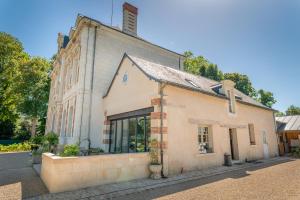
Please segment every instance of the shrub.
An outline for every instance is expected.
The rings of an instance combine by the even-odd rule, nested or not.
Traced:
[[[291,153],[292,151],[292,155],[296,157],[300,158],[300,147],[293,147]]]
[[[49,145],[52,146],[52,145],[54,146],[58,144],[59,140],[59,138],[57,134],[53,132],[50,132],[45,135],[45,140],[48,141]]]
[[[152,139],[150,142],[150,152],[149,150],[150,158],[150,164],[153,165],[157,165],[161,164],[159,162],[159,151],[158,147],[159,145],[157,140],[156,139]]]
[[[78,145],[65,145],[64,148],[63,152],[59,155],[63,157],[71,156],[75,156],[79,155],[80,149]]]
[[[32,150],[36,150],[41,146],[43,146],[41,145],[45,142],[45,138],[44,135],[42,135],[38,134],[38,135],[33,136],[30,140],[32,144],[31,143],[31,148]]]
[[[40,146],[38,145],[42,145],[45,140],[45,139],[44,135],[36,135],[34,136],[30,139],[31,143]]]
[[[56,151],[57,144],[59,143],[59,137],[56,133],[52,132],[50,132],[45,135],[45,141],[43,145],[43,148],[46,149],[52,153],[55,153]]]
[[[4,145],[0,145],[0,152],[15,152],[26,151],[30,151],[31,149],[31,144],[27,142],[23,142],[25,143],[13,144],[5,146]]]
[[[90,148],[88,152],[88,153],[93,155],[94,154],[99,154],[104,153],[104,150],[100,148]]]

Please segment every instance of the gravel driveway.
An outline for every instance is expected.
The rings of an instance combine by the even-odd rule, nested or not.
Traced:
[[[245,170],[240,170],[202,179],[187,182],[142,192],[120,197],[117,199],[128,200],[140,199],[144,200],[151,199],[167,200],[180,199],[184,200],[188,199],[215,200],[284,200],[293,200],[300,199],[300,160],[293,160],[283,163],[278,163],[274,165],[255,167]]]
[[[39,195],[44,194],[48,192],[42,181],[33,169],[32,166],[31,157],[28,152],[24,152],[20,153],[6,153],[0,154],[0,199],[2,200],[21,199]]]

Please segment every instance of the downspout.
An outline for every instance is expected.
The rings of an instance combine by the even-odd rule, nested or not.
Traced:
[[[81,143],[81,135],[82,129],[83,113],[83,108],[85,97],[84,99],[85,95],[85,86],[86,74],[87,58],[89,45],[89,41],[90,29],[91,21],[88,27],[88,33],[86,45],[86,52],[85,59],[84,72],[83,89],[83,94],[81,108],[81,117],[80,121],[79,138],[79,147]]]
[[[166,83],[160,83],[160,148],[161,164],[162,166],[161,175],[164,179],[165,178],[164,171],[163,172],[164,167],[163,154],[164,153],[163,150],[163,98],[164,94],[163,91],[166,85]]]
[[[94,82],[94,77],[95,61],[96,44],[97,34],[97,26],[95,26],[94,29],[94,35],[93,52],[92,68],[91,77],[90,90],[90,94],[89,111],[89,119],[88,132],[88,136],[87,141],[88,139],[88,148],[90,149],[91,144],[90,137],[91,121],[91,112],[93,101],[93,97],[92,99],[93,95],[92,97],[94,86],[93,88]]]
[[[280,145],[279,147],[280,144],[279,135],[277,131],[277,126],[275,112],[273,112],[273,116],[274,126],[276,137],[278,146],[277,144],[277,152],[280,157]]]

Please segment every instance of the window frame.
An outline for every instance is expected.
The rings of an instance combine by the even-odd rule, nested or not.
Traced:
[[[249,137],[250,145],[256,145],[255,131],[254,124],[253,123],[249,123],[248,126]]]
[[[112,154],[121,153],[141,153],[148,152],[149,150],[149,143],[148,145],[150,134],[151,134],[151,119],[150,114],[153,110],[153,107],[149,107],[151,108],[142,109],[130,112],[118,114],[118,115],[109,116],[108,119],[110,122],[109,141],[109,153],[114,153]],[[139,133],[138,134],[138,130],[139,120],[141,118],[143,118],[143,128],[144,126],[143,133],[144,149],[144,150],[139,152],[137,149],[138,138],[137,137]],[[130,125],[130,121],[134,121],[135,125],[135,132],[134,130],[135,139],[134,137],[135,143],[135,147],[133,152],[131,152],[130,145],[130,140],[131,142],[129,129]],[[123,151],[124,137],[124,121],[127,120],[128,122],[127,145],[128,143],[127,151]],[[116,152],[117,147],[117,143],[118,137],[121,137],[120,146],[120,151]],[[118,135],[118,121],[121,121],[121,132],[119,136]],[[112,140],[112,136],[114,133],[114,140]],[[148,124],[149,122],[150,126],[148,126],[147,122]],[[113,129],[113,123],[115,127]],[[114,148],[113,152],[112,148]]]
[[[197,142],[199,147],[198,152],[199,150],[200,154],[207,154],[214,153],[213,144],[213,137],[212,126],[210,125],[206,125],[202,124],[204,125],[198,125],[197,130]],[[205,129],[206,127],[207,131],[207,134],[205,134],[199,130],[202,130],[203,128]],[[205,147],[207,144],[207,148],[206,149],[203,145],[204,149],[202,151],[201,148],[201,144],[205,144]],[[206,142],[203,142],[204,134],[206,137]]]

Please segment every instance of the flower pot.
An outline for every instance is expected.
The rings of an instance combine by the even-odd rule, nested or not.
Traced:
[[[151,173],[151,176],[149,176],[153,179],[160,179],[161,177],[161,175],[162,165],[159,164],[155,165],[151,165],[153,164],[149,165],[149,169]]]

